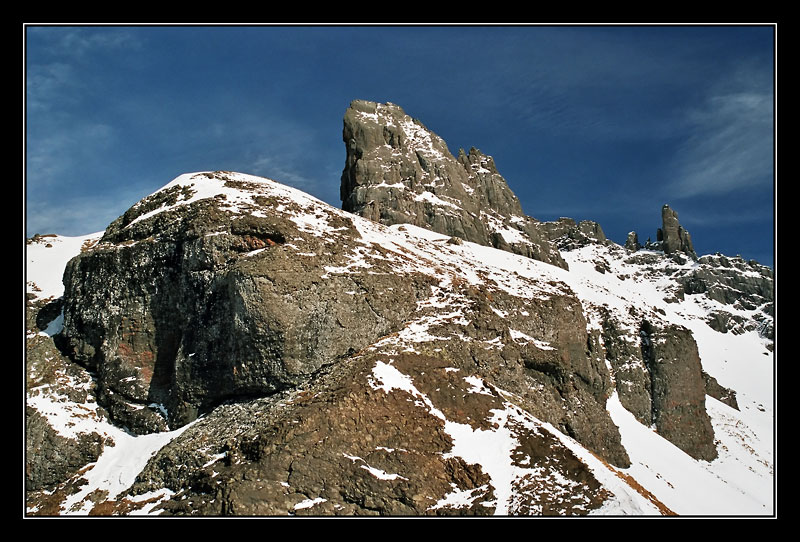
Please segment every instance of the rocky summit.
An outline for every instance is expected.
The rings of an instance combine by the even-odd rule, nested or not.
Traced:
[[[567,265],[537,220],[524,215],[520,203],[496,168],[492,158],[473,148],[467,152],[460,148],[457,158],[453,156],[443,140],[417,120],[410,117],[399,106],[358,100],[352,102],[344,117],[343,139],[347,150],[346,162],[341,181],[341,195],[343,209],[383,224],[407,223],[464,240],[509,251],[562,267]]]
[[[227,171],[185,173],[135,204],[103,232],[80,238],[37,236],[27,241],[27,277],[25,514],[31,516],[90,515],[251,516],[328,515],[772,515],[773,437],[774,292],[771,268],[716,254],[698,257],[672,209],[665,205],[658,242],[641,246],[633,231],[623,247],[606,238],[598,223],[568,219],[543,223],[527,216],[490,157],[474,149],[451,156],[444,142],[396,105],[354,101],[344,114],[345,165],[341,180],[342,210],[273,180]]]

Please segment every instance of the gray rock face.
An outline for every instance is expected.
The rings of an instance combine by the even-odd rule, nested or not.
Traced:
[[[641,337],[627,329],[611,312],[606,310],[603,314],[602,320],[603,334],[603,342],[606,352],[606,356],[612,369],[617,391],[620,401],[625,408],[635,416],[640,423],[649,426],[653,424],[652,411],[652,390],[650,373],[642,356]]]
[[[418,272],[397,271],[398,256],[382,256],[386,249],[368,248],[350,214],[337,211],[308,198],[304,203],[282,195],[276,185],[238,174],[216,173],[190,175],[137,204],[109,227],[99,243],[70,262],[65,273],[64,342],[71,357],[97,373],[98,400],[119,423],[140,434],[179,427],[227,400],[262,396],[297,387],[326,366],[340,361],[420,317],[418,305],[441,280],[427,263],[415,262]],[[469,318],[475,331],[463,324],[444,326],[444,335],[470,333],[482,344],[510,334],[508,324],[482,301],[484,295],[511,312],[528,313],[515,327],[527,336],[547,337],[551,345],[544,349],[518,343],[510,337],[503,355],[514,362],[506,372],[497,368],[508,363],[500,352],[443,342],[449,357],[482,362],[479,372],[511,391],[531,395],[523,381],[551,390],[543,396],[531,396],[531,409],[613,462],[624,466],[628,460],[604,406],[611,385],[598,344],[589,337],[579,303],[568,289],[560,288],[558,296],[526,308],[529,299],[510,296],[497,288],[485,291],[463,288],[464,303],[475,307]],[[217,195],[200,199],[195,195],[212,191]],[[445,238],[442,247],[460,248]]]
[[[39,393],[75,406],[69,423],[91,416],[106,423],[106,417],[138,434],[157,432],[195,422],[152,456],[133,484],[119,496],[87,491],[93,514],[126,514],[162,499],[155,512],[173,515],[383,515],[586,514],[603,506],[611,495],[566,434],[608,464],[625,468],[632,464],[606,403],[615,394],[636,419],[696,459],[716,458],[714,433],[705,406],[706,393],[737,409],[736,393],[702,370],[697,344],[688,329],[674,324],[670,305],[648,305],[631,293],[660,291],[671,304],[699,294],[732,306],[702,313],[713,330],[734,334],[757,329],[765,338],[774,336],[772,271],[753,262],[716,255],[686,263],[694,253],[690,238],[666,205],[657,253],[643,252],[633,231],[624,248],[607,240],[599,223],[564,218],[544,224],[526,216],[490,158],[474,149],[453,157],[440,139],[393,105],[354,101],[344,118],[348,161],[342,176],[343,211],[269,180],[231,172],[187,173],[132,207],[66,266],[64,299],[29,303],[26,481],[30,508],[43,515],[59,515],[61,502],[85,485],[84,471],[113,440],[92,432],[59,432],[51,411],[35,409]],[[505,448],[491,459],[505,461],[501,472],[471,455],[492,434]],[[464,239],[566,268],[559,249],[577,266],[575,273],[469,244]],[[63,331],[53,339],[43,332],[63,312]],[[670,512],[651,495],[644,495],[664,513]]]
[[[28,396],[33,399],[26,407],[26,451],[25,482],[27,491],[48,490],[66,481],[86,464],[97,460],[104,447],[105,439],[96,432],[72,432],[66,435],[53,428],[35,406],[40,395],[54,397],[57,401],[76,406],[76,410],[88,418],[93,409],[86,407],[91,398],[91,379],[88,374],[62,355],[51,337],[42,333],[59,314],[61,307],[60,299],[50,302],[39,300],[27,302],[26,310],[27,324],[29,332],[26,338],[26,385]]]
[[[604,404],[612,390],[599,335],[589,333],[579,301],[565,284],[525,279],[523,293],[517,293],[519,277],[489,276],[491,270],[471,261],[468,275],[457,274],[464,262],[450,267],[423,256],[426,240],[405,235],[402,227],[374,242],[375,228],[386,228],[335,209],[269,181],[225,172],[186,175],[139,203],[112,224],[100,242],[69,262],[64,276],[64,344],[71,357],[97,373],[98,400],[117,422],[140,434],[180,426],[230,400],[242,401],[296,390],[328,368],[332,370],[369,346],[378,353],[414,351],[430,363],[446,363],[517,395],[525,410],[561,429],[615,465],[626,466],[630,462]],[[429,249],[432,258],[457,258],[464,248],[444,236]],[[399,347],[391,337],[425,325],[430,329]],[[479,286],[468,281],[473,272],[482,277]],[[518,315],[516,321],[501,317],[503,313]]]
[[[658,433],[696,459],[713,460],[716,456],[714,433],[705,406],[705,393],[735,405],[735,392],[722,387],[711,377],[702,371],[701,362],[693,335],[686,329],[650,318],[642,320],[638,335],[618,320],[616,315],[607,310],[602,310],[603,338],[606,358],[611,366],[620,402],[642,425],[655,426]]]
[[[701,265],[696,269],[682,275],[680,279],[686,294],[704,294],[715,301],[746,310],[752,310],[763,306],[768,314],[774,301],[774,274],[771,268],[761,265],[754,261],[746,261],[739,257],[732,258],[717,254],[703,256],[697,261]]]
[[[713,429],[705,407],[706,390],[697,346],[689,330],[672,325],[655,325],[651,322],[644,321],[641,330],[643,358],[647,366],[651,379],[652,419],[659,433],[694,458],[711,461],[717,457]]]
[[[26,453],[28,459],[26,465],[26,490],[31,491],[49,488],[67,480],[80,469],[89,463],[96,461],[102,452],[104,445],[104,439],[96,433],[80,435],[76,438],[66,438],[58,434],[41,414],[29,406],[26,410]]]
[[[314,225],[294,221],[297,203],[255,180],[218,173],[196,176],[147,198],[110,226],[98,246],[70,261],[65,273],[64,334],[72,357],[98,374],[98,401],[108,409],[114,419],[136,432],[145,433],[183,425],[228,398],[261,395],[296,385],[325,365],[362,348],[384,334],[395,331],[415,307],[426,279],[399,281],[384,272],[357,276],[330,276],[329,269],[348,268],[359,235],[347,218],[319,211]],[[195,192],[212,188],[218,196],[185,203]],[[324,230],[325,237],[316,235],[316,224]],[[303,244],[302,256],[292,247]]]
[[[384,224],[413,224],[450,236],[516,253],[562,267],[566,266],[558,251],[549,241],[539,222],[523,214],[520,203],[496,168],[492,158],[473,148],[468,153],[460,150],[456,159],[441,138],[410,117],[397,105],[356,100],[352,102],[344,117],[343,139],[347,149],[346,163],[341,178],[342,209]]]
[[[736,391],[725,387],[719,384],[717,380],[703,371],[702,375],[704,379],[706,394],[735,409],[739,410]]]
[[[447,455],[454,442],[441,419],[420,403],[422,395],[451,422],[485,432],[492,431],[491,412],[505,410],[504,398],[491,386],[476,393],[464,378],[465,372],[442,357],[406,352],[388,357],[371,351],[320,375],[304,389],[278,397],[220,407],[154,456],[130,491],[131,496],[164,486],[176,488],[178,494],[162,506],[165,515],[488,515],[509,504],[498,501],[490,476],[475,464]],[[557,515],[584,514],[598,507],[606,497],[590,470],[547,431],[510,423],[503,425],[519,443],[514,455],[514,467],[534,471],[537,475],[519,479],[514,506],[499,513]],[[377,385],[374,365],[389,366],[413,383],[417,396],[401,390],[388,391]],[[448,504],[442,496],[458,491],[472,495],[470,504]],[[220,435],[210,447],[208,435]]]

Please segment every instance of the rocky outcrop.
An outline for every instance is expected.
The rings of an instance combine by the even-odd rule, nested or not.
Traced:
[[[632,329],[609,311],[604,309],[602,313],[602,334],[606,357],[611,367],[617,393],[622,405],[635,416],[638,421],[644,425],[649,426],[653,424],[652,407],[652,387],[650,373],[642,354],[641,337],[637,330]]]
[[[716,457],[714,434],[705,406],[705,394],[710,395],[730,405],[735,404],[735,392],[722,387],[702,369],[697,346],[689,330],[657,320],[653,315],[641,321],[638,331],[631,328],[616,315],[606,309],[602,309],[603,343],[607,359],[611,367],[617,393],[622,404],[642,425],[653,426],[660,435],[697,459],[711,460]]]
[[[739,257],[727,257],[719,254],[702,256],[698,261],[699,267],[681,275],[679,280],[687,294],[703,294],[713,300],[745,310],[752,310],[762,307],[768,315],[774,300],[774,274],[771,268],[762,265],[754,261],[746,261]]]
[[[689,330],[673,325],[655,325],[649,321],[644,321],[641,330],[643,358],[647,366],[651,379],[652,421],[659,433],[693,457],[710,461],[717,457],[713,429],[705,407],[706,390],[697,346]]]
[[[377,245],[362,220],[263,179],[219,172],[184,176],[134,207],[109,227],[101,241],[69,263],[65,274],[64,341],[71,357],[97,373],[98,399],[116,421],[141,434],[181,426],[228,400],[271,395],[300,386],[326,366],[335,364],[394,333],[457,309],[456,321],[442,321],[425,341],[424,352],[437,357],[444,355],[451,363],[519,396],[528,411],[560,428],[614,464],[627,465],[629,461],[604,405],[610,393],[610,379],[597,338],[590,335],[578,301],[566,286],[526,279],[524,294],[505,284],[509,277],[488,275],[476,285],[431,261],[420,259],[420,247],[387,249],[387,233]],[[456,256],[462,248],[443,237],[435,253]],[[500,313],[526,315],[512,326]],[[452,282],[445,294],[430,295],[443,281]],[[453,263],[473,272],[475,263]],[[420,304],[433,303],[432,308],[420,312]],[[451,341],[450,336],[466,337],[465,341]]]
[[[81,469],[98,459],[104,447],[104,439],[96,433],[79,434],[74,438],[68,438],[61,435],[50,425],[45,417],[34,408],[28,407],[26,411],[26,484],[25,491],[32,491],[51,488],[67,480]]]
[[[639,262],[653,264],[653,273],[670,275],[675,285],[666,300],[679,303],[688,295],[702,295],[716,302],[730,306],[730,310],[716,309],[708,311],[706,322],[713,329],[722,333],[740,334],[755,330],[764,338],[774,341],[774,273],[772,269],[753,260],[747,261],[739,256],[731,257],[715,254],[698,257],[695,252],[688,232],[679,224],[677,213],[665,204],[662,209],[663,227],[658,230],[658,241],[654,243],[648,240],[644,247],[640,246],[635,232],[629,233],[625,248],[634,253],[641,248],[663,252],[675,262],[661,261],[656,254],[635,254],[628,258],[628,262]],[[682,265],[688,262],[683,256],[689,256],[692,265]]]
[[[626,249],[632,252],[636,252],[642,248],[642,246],[639,242],[637,233],[634,231],[630,231],[626,239],[625,245],[624,245]]]
[[[703,371],[702,374],[704,381],[706,394],[735,409],[739,410],[736,391],[720,385],[716,379]]]
[[[657,252],[642,252],[634,233],[624,248],[607,240],[599,223],[564,218],[544,224],[526,216],[490,158],[474,149],[452,158],[443,142],[392,104],[353,102],[344,120],[348,162],[342,176],[343,211],[267,179],[221,171],[183,175],[132,207],[66,265],[63,298],[32,303],[28,315],[27,485],[38,514],[57,514],[67,494],[72,512],[91,505],[91,515],[127,514],[159,501],[153,512],[175,515],[388,515],[583,514],[627,504],[627,493],[610,494],[609,480],[624,480],[662,513],[670,512],[617,468],[632,464],[615,421],[623,428],[617,401],[639,421],[698,460],[716,458],[715,436],[705,406],[706,394],[738,409],[736,394],[702,369],[698,346],[688,328],[672,322],[703,320],[720,332],[774,334],[772,271],[756,264],[718,256],[686,261],[694,252],[674,213],[666,213]],[[106,423],[106,413],[114,423],[139,434],[182,428],[174,433],[146,436],[162,446],[121,494],[81,491],[89,465],[112,441],[72,425],[90,415]],[[729,304],[731,310],[711,309],[703,298],[688,312],[670,308],[698,293]],[[60,426],[49,407],[61,402],[74,406]],[[577,272],[565,272],[567,258]]]
[[[100,242],[70,262],[65,273],[64,334],[67,352],[77,361],[97,373],[98,400],[117,422],[140,434],[182,426],[227,400],[270,395],[300,386],[327,365],[335,364],[424,316],[418,307],[442,280],[453,281],[435,264],[419,260],[419,248],[405,255],[365,241],[363,219],[332,209],[308,197],[285,193],[280,185],[248,176],[221,172],[185,176],[138,204],[109,227]],[[442,323],[436,336],[467,335],[468,342],[455,344],[447,338],[438,348],[456,364],[521,397],[527,409],[568,433],[614,464],[627,465],[628,459],[604,407],[611,385],[599,345],[587,332],[580,304],[568,287],[530,283],[529,289],[555,291],[531,304],[527,295],[511,294],[487,276],[480,286],[450,286],[448,297],[459,299],[461,319],[456,323]],[[513,328],[495,310],[526,315]],[[442,247],[459,250],[444,237]],[[492,349],[499,336],[508,338]]]
[[[671,209],[669,205],[662,205],[662,227],[657,229],[655,243],[649,237],[643,246],[639,244],[637,232],[629,232],[625,245],[629,251],[635,252],[643,248],[656,251],[660,251],[667,255],[671,255],[679,261],[684,256],[696,261],[698,257],[694,249],[690,234],[679,224],[677,212]]]
[[[506,396],[467,374],[442,357],[408,352],[387,357],[374,351],[323,371],[317,379],[297,391],[268,399],[220,407],[159,452],[149,463],[129,492],[131,497],[165,486],[175,489],[176,495],[161,507],[167,515],[402,515],[408,516],[518,514],[565,515],[584,514],[598,507],[607,496],[593,474],[550,431],[526,421],[524,413],[509,407]],[[502,494],[495,472],[478,467],[474,459],[451,453],[458,439],[509,431],[517,442],[509,463],[523,475],[515,479],[515,495]],[[392,385],[393,376],[407,383],[401,389]],[[209,447],[208,434],[220,435]]]
[[[57,485],[65,482],[88,464],[98,459],[106,443],[106,439],[92,429],[89,423],[84,428],[66,427],[53,427],[46,415],[51,412],[42,412],[40,404],[54,403],[62,406],[61,411],[65,413],[71,410],[79,413],[85,420],[91,420],[94,415],[93,381],[88,374],[61,354],[48,330],[55,328],[53,322],[60,318],[61,300],[33,300],[26,302],[26,316],[28,333],[26,339],[26,387],[28,398],[25,416],[26,449],[25,478],[26,491],[51,490]],[[47,401],[39,401],[46,397]]]
[[[99,400],[117,421],[136,432],[145,433],[183,425],[226,399],[271,393],[297,384],[324,366],[373,342],[376,338],[398,329],[415,307],[419,296],[430,280],[424,278],[399,281],[387,273],[365,273],[357,277],[331,276],[330,269],[348,268],[359,236],[348,218],[330,213],[321,207],[314,218],[329,235],[322,239],[308,224],[292,222],[297,204],[263,188],[257,180],[218,173],[185,177],[179,183],[147,198],[110,226],[98,246],[70,261],[65,273],[64,333],[71,357],[97,373]],[[172,197],[186,198],[203,189],[216,190],[216,196],[184,205]],[[248,195],[247,202],[234,202],[234,195]],[[292,247],[302,244],[301,255]],[[284,206],[283,211],[264,213]]]
[[[607,239],[601,227],[597,222],[586,220],[578,222],[571,218],[566,218],[562,217],[556,221],[540,223],[540,228],[544,231],[547,238],[554,242],[557,247],[561,250],[573,250],[587,245],[593,243],[605,243]]]
[[[450,236],[526,256],[562,267],[566,265],[538,221],[524,215],[520,203],[498,171],[491,157],[474,148],[467,152],[460,150],[457,157],[453,156],[442,139],[396,105],[356,100],[351,103],[344,117],[343,139],[347,150],[346,162],[341,179],[342,209],[384,224],[413,224]]]

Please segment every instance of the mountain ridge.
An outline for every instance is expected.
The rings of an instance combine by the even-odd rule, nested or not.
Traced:
[[[139,202],[102,233],[70,246],[81,251],[65,267],[63,295],[39,296],[29,283],[28,362],[28,511],[32,514],[159,512],[178,515],[427,515],[618,514],[707,513],[716,504],[699,502],[689,494],[698,489],[667,464],[642,451],[653,446],[671,446],[663,455],[704,481],[734,510],[771,514],[772,458],[769,443],[772,408],[765,382],[770,382],[774,311],[771,269],[738,259],[695,255],[678,227],[662,225],[667,249],[623,247],[606,239],[596,222],[522,220],[537,235],[504,246],[489,234],[471,241],[461,211],[440,230],[423,228],[409,211],[423,209],[429,219],[449,204],[448,195],[418,188],[436,170],[440,179],[461,179],[475,163],[490,182],[505,182],[477,150],[446,157],[446,168],[422,152],[408,169],[402,131],[377,131],[396,146],[399,157],[384,171],[363,145],[350,146],[342,181],[344,201],[362,187],[364,207],[341,211],[277,182],[229,171],[185,174]],[[86,466],[110,456],[109,441],[154,444],[123,488],[95,480],[79,489]],[[120,423],[139,436],[85,429],[52,433],[55,398],[67,396],[74,428],[77,412],[89,412],[100,428]],[[724,484],[747,484],[755,506],[709,479],[735,466]],[[28,242],[29,257],[65,240],[41,237]],[[751,456],[743,455],[734,426],[747,428]],[[364,159],[393,178],[364,176]],[[415,137],[433,145],[438,141],[417,122]],[[390,212],[393,201],[416,202],[401,208],[402,220]],[[500,212],[495,234],[512,223]],[[72,459],[43,465],[53,454]],[[391,176],[410,171],[415,183]]]

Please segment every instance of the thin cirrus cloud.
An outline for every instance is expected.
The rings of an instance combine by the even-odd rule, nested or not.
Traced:
[[[86,92],[88,83],[81,74],[88,73],[87,69],[92,67],[98,55],[118,54],[124,51],[135,51],[141,48],[141,43],[133,33],[123,28],[97,28],[31,27],[27,29],[26,54],[26,101],[29,112],[48,111],[61,105],[66,101],[80,100],[82,94]]]
[[[73,59],[82,57],[88,54],[99,51],[117,50],[121,48],[136,49],[142,46],[133,29],[116,26],[106,27],[102,26],[94,27],[67,27],[31,26],[26,28],[27,38],[35,40],[40,48],[37,52],[44,56],[62,56],[67,54]]]
[[[123,28],[117,27],[113,28],[77,29],[62,34],[57,42],[57,46],[71,51],[73,55],[78,56],[98,50],[104,50],[124,48],[135,49],[140,48],[140,42],[133,33]]]
[[[713,94],[706,101],[703,108],[687,113],[687,121],[692,131],[676,154],[676,164],[677,176],[671,187],[672,192],[682,198],[704,195],[725,195],[751,189],[769,188],[773,175],[774,152],[773,137],[773,96],[771,90],[754,85],[734,85]]]
[[[512,43],[515,54],[506,56],[494,65],[503,75],[496,84],[503,88],[495,102],[514,111],[515,115],[529,125],[572,140],[577,137],[590,142],[657,140],[668,138],[680,127],[672,117],[675,97],[697,83],[699,70],[693,63],[687,61],[691,47],[682,40],[668,34],[659,39],[657,34],[635,37],[612,33],[605,29],[535,29],[536,43],[521,39]],[[675,78],[673,73],[682,73],[682,79]]]
[[[290,161],[285,160],[284,156],[276,155],[261,155],[254,159],[249,165],[248,169],[255,175],[262,176],[307,192],[315,192],[318,188],[318,181],[312,179],[297,170],[294,164]]]
[[[23,219],[27,237],[36,234],[57,233],[61,235],[76,236],[104,230],[114,220],[124,212],[132,203],[144,196],[134,187],[74,196],[64,196],[59,199],[43,198],[36,197],[29,186],[25,204],[26,210]]]
[[[70,91],[79,83],[71,66],[67,63],[55,61],[41,64],[31,64],[26,67],[26,104],[28,113],[45,113],[51,110],[60,102],[69,99]]]
[[[47,133],[38,137],[29,137],[26,146],[26,177],[29,186],[40,187],[51,187],[61,184],[66,176],[82,163],[88,160],[94,155],[108,148],[115,138],[114,128],[107,124],[71,119],[59,122],[55,120],[49,121],[41,132],[47,131]]]

